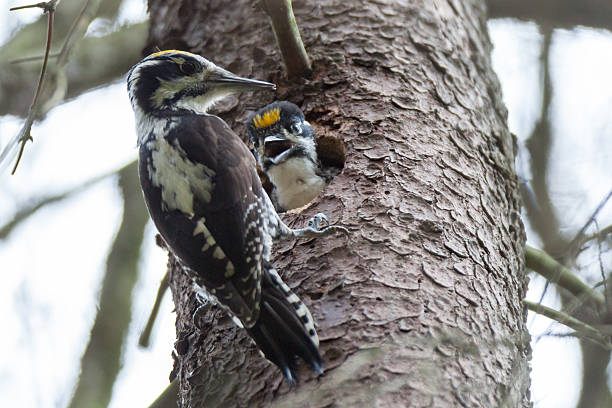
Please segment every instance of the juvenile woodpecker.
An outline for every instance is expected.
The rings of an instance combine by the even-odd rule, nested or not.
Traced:
[[[251,115],[245,124],[250,138],[255,148],[255,155],[261,169],[268,177],[273,186],[270,197],[277,211],[284,211],[303,206],[317,197],[334,175],[333,169],[327,169],[322,166],[317,156],[315,133],[309,122],[305,120],[303,113],[295,104],[285,101],[270,104]]]
[[[185,271],[245,328],[266,357],[278,366],[291,384],[296,381],[296,357],[304,359],[316,373],[322,373],[322,361],[318,348],[318,339],[311,314],[306,307],[281,279],[269,261],[273,239],[293,237],[316,237],[344,229],[338,226],[319,227],[320,222],[328,222],[323,214],[319,214],[309,221],[308,227],[294,230],[286,226],[280,219],[260,183],[253,158],[247,147],[222,119],[207,113],[207,109],[218,99],[235,92],[247,90],[274,90],[275,84],[238,77],[200,56],[178,50],[169,50],[152,54],[135,65],[127,75],[128,92],[136,118],[139,152],[139,175],[147,207],[158,230],[175,256],[179,259]]]

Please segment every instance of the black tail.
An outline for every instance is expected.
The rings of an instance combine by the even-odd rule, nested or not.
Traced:
[[[260,315],[257,321],[248,331],[266,357],[278,366],[288,381],[293,385],[297,382],[296,369],[298,356],[308,363],[315,373],[319,374],[323,373],[322,360],[318,348],[318,338],[314,329],[314,322],[307,308],[280,278],[274,269],[270,268],[265,275],[262,283],[261,306]]]

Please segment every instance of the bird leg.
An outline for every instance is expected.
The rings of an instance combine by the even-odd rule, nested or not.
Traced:
[[[330,225],[327,216],[322,213],[317,213],[315,216],[308,220],[307,227],[299,229],[288,229],[291,231],[289,235],[297,238],[314,238],[329,235],[339,231],[348,234],[349,232],[347,228],[339,225]]]

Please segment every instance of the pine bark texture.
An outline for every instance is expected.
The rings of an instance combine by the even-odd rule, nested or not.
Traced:
[[[522,302],[526,284],[522,249],[524,240],[517,179],[513,168],[514,144],[508,129],[498,81],[492,70],[483,1],[368,1],[351,0],[293,1],[294,12],[314,69],[313,79],[290,83],[284,77],[281,58],[265,14],[249,1],[150,0],[151,27],[148,48],[179,48],[199,53],[237,74],[277,83],[277,95],[243,95],[221,104],[218,112],[241,136],[246,133],[241,123],[249,112],[275,99],[287,99],[301,106],[319,136],[343,140],[346,157],[344,170],[312,205],[301,213],[283,216],[288,224],[297,227],[317,212],[325,212],[332,222],[345,225],[352,231],[349,237],[340,234],[315,240],[280,243],[275,249],[275,264],[287,282],[308,305],[317,323],[326,373],[317,379],[303,366],[299,386],[290,390],[277,368],[260,357],[243,331],[235,328],[228,317],[214,305],[198,310],[190,283],[170,260],[170,277],[177,315],[177,355],[173,375],[180,379],[179,406],[369,407],[418,406],[517,407],[529,406],[529,341]]]

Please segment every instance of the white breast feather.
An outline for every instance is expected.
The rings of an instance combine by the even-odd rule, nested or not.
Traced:
[[[315,173],[315,164],[309,159],[302,157],[294,157],[276,166],[272,166],[268,172],[269,179],[276,187],[275,193],[279,205],[287,210],[303,206],[314,199],[321,192],[325,186],[325,180]]]

